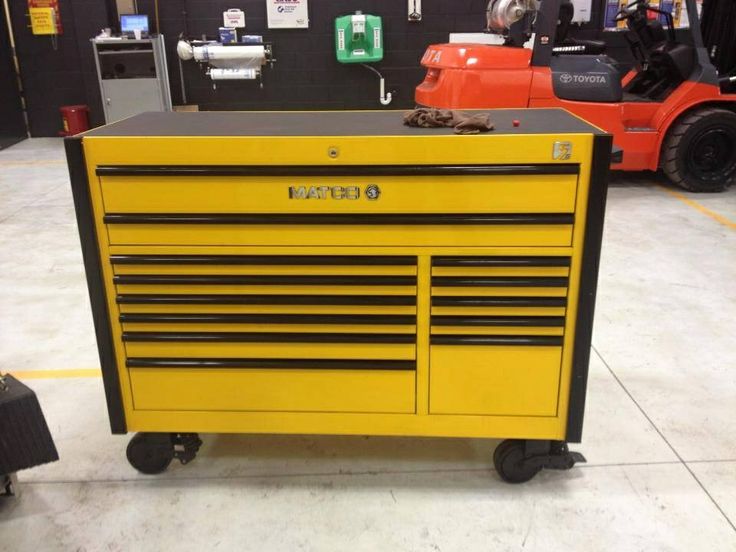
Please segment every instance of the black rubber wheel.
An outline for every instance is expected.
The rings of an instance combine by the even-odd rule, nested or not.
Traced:
[[[135,469],[144,474],[153,475],[161,473],[167,469],[174,457],[174,448],[170,433],[137,433],[131,440],[128,445],[126,453],[128,461]]]
[[[524,462],[525,454],[525,442],[522,440],[505,440],[496,447],[493,458],[495,468],[500,477],[505,481],[511,483],[523,483],[532,479],[543,468],[540,466],[535,466]]]
[[[685,115],[671,127],[663,145],[661,157],[661,165],[668,178],[676,185],[693,192],[719,192],[724,190],[736,180],[736,113],[723,108],[703,108]]]

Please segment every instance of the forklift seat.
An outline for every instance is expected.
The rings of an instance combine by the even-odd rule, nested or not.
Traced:
[[[650,52],[651,65],[661,65],[669,74],[674,79],[684,81],[688,79],[692,73],[695,65],[695,53],[693,48],[689,45],[683,44],[664,43]]]
[[[644,69],[632,79],[626,87],[625,92],[657,101],[661,101],[666,97],[678,86],[689,78],[696,66],[696,57],[694,48],[689,45],[664,41],[647,52],[648,62]]]
[[[560,5],[553,54],[563,54],[596,55],[603,54],[606,48],[605,42],[600,40],[593,40],[573,38],[567,38],[574,15],[574,7],[571,0],[563,0]]]
[[[689,78],[696,66],[696,55],[693,46],[675,41],[674,29],[666,29],[659,20],[647,18],[647,4],[643,4],[635,11],[631,12],[627,20],[628,31],[623,37],[628,41],[634,56],[640,64],[640,72],[626,85],[625,92],[655,101],[662,101],[683,82]]]

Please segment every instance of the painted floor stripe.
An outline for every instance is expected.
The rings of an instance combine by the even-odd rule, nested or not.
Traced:
[[[658,186],[662,189],[687,205],[723,225],[733,230],[736,230],[736,222],[733,221],[707,208],[701,204],[689,198],[681,193],[664,186]]]
[[[4,371],[20,380],[31,379],[52,379],[75,378],[95,378],[101,376],[101,369],[65,369],[53,370],[49,369],[37,370],[20,370],[22,371],[10,370]]]

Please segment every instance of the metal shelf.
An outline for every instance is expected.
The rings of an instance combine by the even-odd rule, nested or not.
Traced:
[[[98,51],[98,55],[115,55],[138,54],[143,54],[141,53],[149,54],[153,54],[153,50],[131,50],[125,51],[124,49],[120,51]]]

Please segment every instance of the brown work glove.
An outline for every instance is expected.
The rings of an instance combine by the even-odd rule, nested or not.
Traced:
[[[494,125],[491,121],[489,114],[479,114],[469,115],[462,113],[456,114],[456,123],[454,129],[456,134],[477,134],[481,132],[487,132],[494,129]]]
[[[427,108],[419,108],[404,114],[404,124],[411,127],[432,128],[449,127],[454,126],[454,115],[452,111]]]
[[[454,127],[456,134],[475,134],[492,130],[494,127],[488,114],[480,114],[470,115],[460,112],[430,108],[419,108],[404,114],[404,124],[408,126],[426,128],[431,128]]]

